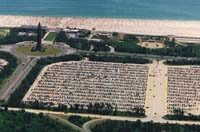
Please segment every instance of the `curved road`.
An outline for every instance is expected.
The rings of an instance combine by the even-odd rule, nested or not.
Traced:
[[[69,121],[58,117],[51,114],[47,114],[49,117],[61,123],[65,124],[69,126],[75,130],[79,131],[80,132],[86,132],[83,130],[84,129],[74,124]]]
[[[95,120],[91,120],[83,124],[83,128],[84,132],[92,132],[90,128],[91,125],[96,124],[100,124],[107,120],[108,119],[93,119]]]

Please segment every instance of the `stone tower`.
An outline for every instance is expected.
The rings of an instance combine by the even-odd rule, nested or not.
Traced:
[[[36,50],[41,50],[42,46],[42,42],[41,44],[42,40],[42,30],[40,22],[38,25],[37,32],[37,41]]]

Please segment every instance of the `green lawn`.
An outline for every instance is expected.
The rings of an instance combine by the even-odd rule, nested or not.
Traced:
[[[60,52],[60,49],[52,46],[50,45],[45,45],[46,51],[45,52],[37,51],[31,51],[31,50],[33,46],[31,45],[23,45],[25,46],[21,46],[17,48],[16,47],[16,52],[28,55],[35,56],[40,56],[51,55],[55,55]]]
[[[54,32],[50,32],[46,37],[44,40],[47,41],[54,41],[56,37],[57,34]]]

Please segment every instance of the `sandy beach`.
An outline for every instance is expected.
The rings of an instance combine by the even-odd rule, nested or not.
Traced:
[[[129,33],[133,34],[152,35],[171,35],[183,37],[200,37],[200,21],[185,21],[163,20],[152,20],[130,19],[118,19],[96,18],[78,18],[56,17],[48,17],[16,16],[0,16],[0,27],[17,27],[23,25],[37,25],[40,21],[42,25],[50,27],[59,27],[63,28],[69,26],[67,27],[75,28],[90,29],[94,28],[99,31],[103,31]]]

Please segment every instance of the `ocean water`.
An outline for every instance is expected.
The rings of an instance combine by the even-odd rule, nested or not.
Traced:
[[[0,15],[15,15],[38,16],[52,16],[85,17],[93,17],[97,18],[101,17],[108,18],[125,18],[148,19],[159,19],[182,20],[200,20],[200,0],[0,0]]]

